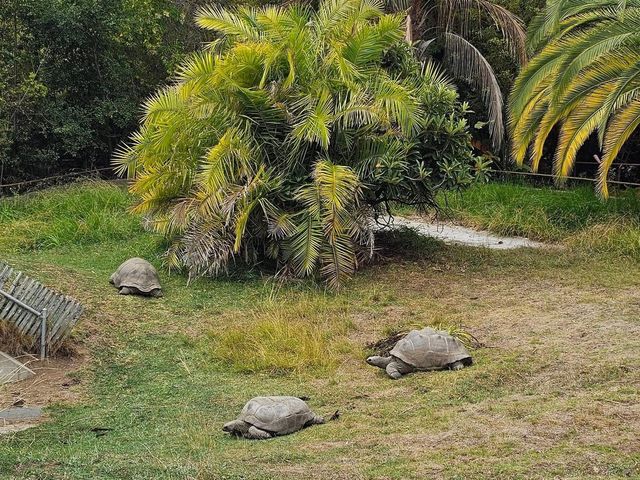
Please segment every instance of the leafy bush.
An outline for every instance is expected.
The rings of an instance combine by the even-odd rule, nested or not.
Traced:
[[[182,65],[176,84],[155,94],[145,105],[143,124],[130,145],[122,149],[115,160],[120,172],[134,179],[131,190],[140,200],[135,210],[153,219],[155,227],[173,242],[167,256],[170,265],[186,266],[192,274],[216,274],[226,269],[232,259],[238,257],[252,264],[270,259],[283,271],[300,277],[320,272],[334,288],[350,275],[373,252],[374,240],[371,219],[391,202],[433,207],[435,191],[441,187],[471,184],[477,160],[472,154],[464,113],[467,108],[459,103],[454,89],[431,64],[423,68],[412,58],[410,48],[403,42],[402,15],[384,14],[378,2],[327,0],[315,11],[305,6],[225,9],[214,7],[201,10],[197,24],[224,36]]]
[[[0,183],[40,177],[74,168],[84,169],[108,165],[113,149],[136,128],[140,102],[165,81],[176,63],[199,45],[200,39],[192,33],[191,19],[184,16],[198,0],[176,2],[172,0],[8,0],[0,3]]]
[[[490,47],[497,49],[488,40],[500,41],[498,50],[519,66],[528,60],[525,45],[526,32],[522,20],[510,10],[495,1],[485,0],[468,0],[462,1],[440,0],[394,0],[393,4],[400,9],[408,9],[411,24],[407,32],[408,36],[415,39],[419,50],[440,59],[449,72],[457,79],[463,80],[473,91],[475,99],[481,101],[481,107],[486,113],[487,122],[483,122],[488,128],[494,152],[499,153],[504,142],[503,95],[497,76],[492,65],[475,44],[480,44],[486,49]],[[493,26],[494,38],[483,37],[476,32],[480,28],[472,28],[472,25],[482,27]]]

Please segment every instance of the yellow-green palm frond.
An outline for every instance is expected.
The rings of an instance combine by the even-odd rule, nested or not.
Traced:
[[[637,126],[633,115],[635,102],[640,95],[640,0],[631,0],[622,5],[616,0],[595,0],[586,2],[571,0],[556,0],[549,2],[545,10],[534,20],[529,41],[535,47],[546,44],[521,72],[515,83],[509,106],[509,125],[513,143],[512,154],[515,161],[521,164],[530,145],[532,168],[537,169],[547,139],[555,126],[560,125],[560,134],[554,158],[554,172],[560,179],[570,174],[579,150],[589,137],[596,132],[606,160],[601,163],[598,184],[603,196],[607,195],[606,177],[614,159]]]
[[[602,119],[606,114],[606,109],[602,106],[608,95],[613,90],[613,85],[605,84],[584,96],[563,122],[556,151],[554,170],[557,176],[561,178],[569,175],[573,168],[578,151],[586,141],[597,128]]]
[[[424,120],[423,112],[421,112],[418,101],[413,92],[410,84],[403,84],[381,71],[379,73],[372,86],[373,92],[373,104],[379,111],[384,112],[389,123],[389,127],[397,126],[406,134],[414,131],[421,126]]]
[[[333,99],[329,91],[325,89],[321,89],[316,95],[310,95],[303,97],[295,103],[293,107],[297,114],[298,120],[293,123],[292,137],[295,138],[298,143],[302,141],[319,144],[324,150],[328,149],[331,137],[331,125],[334,118]]]
[[[217,31],[225,35],[238,38],[238,40],[249,41],[259,41],[261,38],[261,31],[258,27],[257,17],[257,11],[251,8],[243,7],[237,10],[231,10],[218,5],[202,6],[198,11],[196,18],[197,25],[205,29]]]
[[[618,16],[620,8],[619,0],[554,0],[548,2],[546,6],[530,23],[527,30],[527,44],[531,52],[536,52],[547,43],[549,38],[559,38],[565,33],[572,30],[577,26],[584,26],[592,22],[597,22],[604,18],[608,18],[611,11],[614,16]],[[640,0],[629,0],[628,6],[640,7]]]
[[[229,183],[234,183],[240,178],[255,175],[255,165],[257,161],[258,150],[253,143],[251,137],[246,131],[242,131],[231,127],[207,153],[200,166],[199,182],[206,191],[213,194],[222,192]]]
[[[608,196],[607,176],[612,164],[623,146],[640,125],[640,95],[631,101],[624,107],[618,110],[610,120],[605,136],[604,149],[604,154],[599,167],[598,178],[598,184],[601,195],[606,199]]]

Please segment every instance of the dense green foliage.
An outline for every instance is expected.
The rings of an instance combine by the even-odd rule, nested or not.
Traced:
[[[482,109],[486,113],[483,117],[495,153],[499,153],[504,140],[505,127],[503,117],[504,102],[502,89],[493,67],[484,54],[498,50],[515,66],[526,63],[525,32],[524,24],[518,16],[498,2],[485,0],[399,0],[394,3],[397,8],[407,8],[411,22],[407,32],[408,38],[412,40],[421,54],[436,56],[455,78],[464,81],[472,90],[465,89],[469,97],[478,100]],[[489,28],[490,32],[479,33],[482,28]],[[488,40],[494,40],[493,45]]]
[[[88,168],[107,165],[112,152],[119,142],[137,126],[140,102],[167,78],[167,74],[184,53],[198,46],[199,36],[191,26],[193,5],[188,2],[177,3],[172,0],[7,0],[0,3],[0,161],[3,167],[0,182],[41,176],[74,168]]]
[[[171,265],[188,267],[193,274],[218,274],[237,256],[252,264],[269,258],[280,269],[300,277],[320,272],[335,287],[373,252],[372,217],[391,201],[432,207],[435,189],[469,184],[483,164],[471,154],[470,137],[456,93],[431,64],[421,70],[403,39],[403,15],[384,14],[380,1],[332,0],[322,3],[317,11],[303,7],[226,10],[214,6],[201,11],[197,23],[225,35],[181,66],[177,84],[159,92],[146,103],[143,127],[116,159],[120,170],[135,179],[130,190],[141,199],[136,210],[151,217],[155,227],[173,242],[167,257]]]
[[[198,6],[210,4],[207,0],[145,0],[140,2],[128,0],[11,0],[0,3],[0,183],[64,173],[71,169],[83,169],[107,166],[112,152],[137,126],[139,106],[148,95],[167,80],[184,55],[198,48],[205,37],[194,25],[193,16]],[[488,61],[495,72],[496,83],[492,84],[494,98],[499,83],[499,90],[507,91],[517,70],[508,39],[492,19],[471,9],[469,26],[465,30],[466,37]],[[476,111],[470,117],[474,123],[486,119],[485,106],[492,103],[482,103],[483,90],[461,86],[462,97],[469,100]],[[501,0],[493,2],[528,20],[540,1]],[[473,134],[482,139],[496,123],[492,122]],[[222,2],[222,4],[259,4],[263,1]],[[402,7],[401,2],[391,2],[389,8]]]
[[[522,164],[529,153],[533,170],[537,170],[544,151],[547,140],[555,128],[559,127],[559,139],[555,151],[554,172],[560,179],[571,174],[579,150],[596,131],[603,154],[599,169],[599,190],[604,197],[608,196],[607,177],[611,166],[622,148],[640,124],[640,2],[633,0],[621,2],[617,0],[555,0],[549,2],[545,10],[533,20],[528,33],[528,45],[536,54],[517,79],[510,103],[510,125],[513,137],[512,155],[517,163]]]

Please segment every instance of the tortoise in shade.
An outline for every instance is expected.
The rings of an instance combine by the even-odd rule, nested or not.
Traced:
[[[138,295],[158,297],[163,296],[157,271],[149,262],[141,258],[131,258],[120,265],[116,271],[111,275],[110,282],[119,290],[119,294],[124,295]]]
[[[427,327],[421,330],[412,330],[402,339],[398,341],[390,352],[390,356],[372,356],[366,359],[368,364],[384,369],[392,379],[399,379],[402,375],[416,371],[444,370],[445,369],[458,370],[473,363],[472,358],[461,341],[446,332]]]
[[[267,396],[263,397],[256,397],[247,402],[236,420],[226,423],[222,430],[236,436],[251,439],[266,439],[292,433],[312,425],[325,423],[325,419],[313,412],[302,398],[286,396]],[[334,419],[338,417],[338,411],[330,418]]]

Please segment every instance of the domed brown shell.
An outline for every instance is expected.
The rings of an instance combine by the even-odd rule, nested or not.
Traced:
[[[453,363],[461,361],[467,365],[472,364],[472,358],[461,341],[444,331],[439,331],[428,327],[421,330],[412,330],[402,339],[396,343],[390,354],[419,370],[433,370],[442,369]]]
[[[117,288],[127,287],[136,289],[141,293],[148,294],[155,290],[161,290],[158,274],[154,266],[144,259],[135,257],[128,260],[121,264],[116,271],[111,277],[110,282]]]
[[[260,429],[280,435],[288,434],[299,430],[305,427],[305,425],[314,419],[315,415],[304,401],[297,397],[281,396],[270,396],[266,397],[256,397],[247,402],[237,419],[248,423]]]

